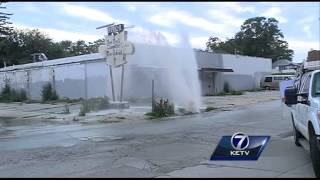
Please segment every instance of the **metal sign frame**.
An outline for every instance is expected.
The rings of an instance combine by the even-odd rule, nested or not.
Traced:
[[[123,96],[123,92],[124,70],[124,66],[127,62],[126,59],[126,55],[133,54],[134,52],[134,47],[132,43],[128,42],[127,41],[127,31],[124,31],[125,27],[124,28],[124,24],[118,24],[114,25],[114,23],[109,25],[98,27],[100,28],[107,27],[108,33],[108,34],[105,38],[105,45],[100,46],[99,48],[99,52],[105,55],[106,59],[106,62],[109,67],[110,77],[111,81],[112,95],[113,101],[115,101],[114,87],[113,78],[112,67],[113,67],[117,68],[121,66],[122,67],[121,80],[120,98],[120,102],[122,102]]]

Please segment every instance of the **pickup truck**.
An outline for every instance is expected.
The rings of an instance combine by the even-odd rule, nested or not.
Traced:
[[[296,82],[294,86],[288,87],[285,89],[284,98],[285,104],[289,106],[291,114],[295,144],[298,146],[301,146],[303,141],[307,142],[305,146],[309,149],[313,167],[316,177],[320,178],[320,112],[320,69],[304,72]]]

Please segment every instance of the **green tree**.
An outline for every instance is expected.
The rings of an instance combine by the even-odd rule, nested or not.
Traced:
[[[4,12],[3,9],[6,9],[6,7],[2,6],[3,2],[0,2],[0,37],[2,37],[8,35],[12,29],[13,28],[9,25],[11,24],[13,24],[7,20],[9,20],[11,15],[12,15],[14,14]]]
[[[98,51],[99,46],[104,44],[105,42],[105,40],[103,39],[99,39],[93,42],[89,42],[89,44],[88,48],[90,53],[97,53]]]
[[[81,40],[74,42],[69,40],[65,40],[58,42],[54,42],[45,34],[36,29],[30,30],[24,29],[26,30],[13,29],[8,35],[1,38],[0,45],[0,67],[3,67],[5,61],[7,66],[14,65],[29,63],[33,62],[31,54],[36,53],[43,53],[47,56],[49,60],[52,59],[67,57],[81,55],[98,52],[98,47],[104,43],[104,39],[100,39],[93,42],[86,43],[85,41]]]
[[[7,65],[29,63],[33,61],[30,55],[34,53],[44,53],[50,59],[61,57],[61,50],[59,50],[59,47],[55,46],[51,39],[46,35],[37,30],[19,30],[15,29],[0,42],[0,55],[1,53],[0,60],[1,62],[0,66],[3,66],[3,62],[5,61]]]
[[[220,50],[224,51],[228,53],[235,53],[244,55],[271,58],[273,62],[281,59],[285,59],[292,60],[293,50],[288,48],[288,43],[284,39],[283,33],[281,31],[278,26],[278,22],[275,18],[255,17],[246,20],[241,27],[240,31],[236,33],[234,38],[226,40],[225,42],[220,41],[217,37],[210,37],[207,43],[207,49]]]
[[[77,55],[81,55],[88,54],[90,53],[88,47],[88,46],[85,41],[81,40],[76,41],[78,42],[72,43],[71,48],[71,54],[76,56]]]
[[[72,56],[71,51],[72,41],[68,40],[65,40],[55,43],[58,48],[58,49],[62,51],[62,55],[63,57],[67,57]]]

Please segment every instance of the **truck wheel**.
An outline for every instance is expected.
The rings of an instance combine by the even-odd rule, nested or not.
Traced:
[[[315,133],[313,128],[311,127],[309,130],[309,136],[310,152],[311,158],[314,171],[317,178],[319,178],[320,176],[320,152],[318,148],[317,147],[317,141]]]
[[[302,136],[300,132],[296,129],[292,115],[291,114],[292,119],[293,129],[293,133],[295,145],[300,147],[301,145],[299,141],[300,138],[302,138]]]

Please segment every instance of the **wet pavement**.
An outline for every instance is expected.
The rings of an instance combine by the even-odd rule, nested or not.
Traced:
[[[83,124],[79,123],[62,124],[58,123],[39,123],[32,124],[17,122],[13,125],[9,120],[0,120],[0,177],[314,177],[308,151],[295,146],[292,137],[292,127],[287,108],[278,100],[237,107],[231,111],[202,113],[194,115],[166,119],[137,121],[127,121],[116,123]],[[271,135],[271,139],[258,161],[250,162],[208,161],[222,135],[230,135],[239,131],[252,135]],[[31,121],[39,117],[27,118]]]

